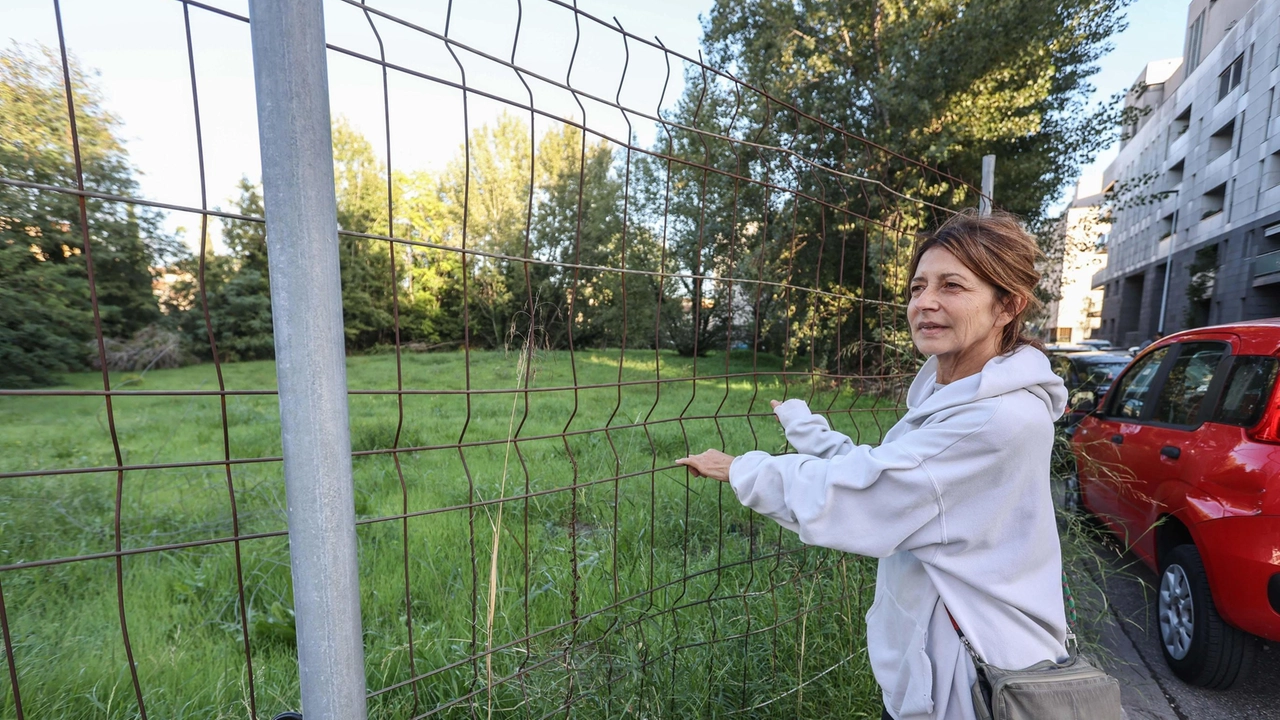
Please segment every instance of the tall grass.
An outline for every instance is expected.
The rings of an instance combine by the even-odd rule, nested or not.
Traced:
[[[405,546],[400,479],[389,453],[358,455],[354,461],[367,686],[373,692],[411,680],[403,560],[408,552],[414,668],[422,680],[371,697],[371,718],[408,718],[439,708],[441,717],[541,717],[569,704],[581,717],[879,717],[879,696],[863,653],[863,615],[870,601],[875,568],[867,560],[801,547],[794,537],[739,507],[729,488],[667,467],[684,453],[716,446],[732,453],[785,448],[767,400],[798,395],[833,411],[832,424],[863,442],[875,442],[898,416],[889,400],[804,379],[788,384],[775,375],[694,381],[694,362],[671,355],[616,350],[538,355],[530,389],[607,385],[524,394],[407,394],[399,447],[423,448],[400,455],[410,513]],[[250,681],[243,650],[231,543],[127,556],[123,579],[129,634],[149,718],[247,718]],[[25,716],[32,718],[131,718],[139,716],[117,613],[115,563],[109,558],[0,573]],[[111,551],[114,542],[115,472],[0,480],[0,565]],[[0,473],[116,464],[101,397],[0,397]],[[229,536],[232,524],[223,467],[126,472],[119,513],[123,547],[135,548]],[[261,718],[299,706],[287,538],[273,537],[241,542],[256,705]],[[116,397],[115,420],[125,464],[220,460],[223,440],[218,397]],[[284,477],[278,461],[232,466],[242,534],[285,529]],[[240,395],[227,397],[231,453],[236,458],[276,457],[281,453],[276,396]],[[394,395],[351,395],[352,448],[359,453],[393,447],[398,419]],[[468,382],[463,353],[404,355],[405,388],[463,390]],[[141,390],[217,389],[211,365],[112,376],[113,386]],[[520,352],[471,352],[469,382],[472,390],[517,388]],[[394,390],[395,362],[389,355],[349,358],[350,388]],[[695,374],[775,372],[781,361],[736,354],[698,359]],[[224,366],[229,389],[273,389],[274,366],[265,361]],[[94,389],[99,375],[68,376],[66,388]],[[4,682],[0,718],[16,717],[11,687]],[[655,377],[679,382],[608,386]]]

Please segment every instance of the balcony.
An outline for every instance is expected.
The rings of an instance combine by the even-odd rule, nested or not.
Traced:
[[[1213,108],[1204,118],[1205,125],[1209,127],[1219,127],[1234,120],[1239,111],[1240,88],[1238,87],[1217,103]]]
[[[1204,187],[1212,187],[1222,183],[1229,179],[1231,168],[1234,158],[1234,153],[1229,149],[1215,156],[1207,159],[1207,164],[1200,172],[1199,179]]]
[[[1188,130],[1185,130],[1170,143],[1167,154],[1168,157],[1185,157],[1190,142],[1190,138],[1193,133]]]
[[[1180,201],[1180,192],[1174,191],[1158,201],[1156,216],[1161,218],[1165,218],[1172,215],[1179,209]]]
[[[1254,262],[1253,273],[1254,277],[1252,285],[1256,287],[1280,282],[1280,251],[1273,251],[1256,256]]]

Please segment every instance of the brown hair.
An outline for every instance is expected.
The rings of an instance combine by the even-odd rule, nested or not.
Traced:
[[[1024,317],[1036,311],[1041,304],[1033,292],[1041,277],[1035,266],[1041,254],[1036,241],[1014,214],[996,210],[987,216],[980,216],[975,209],[966,209],[953,216],[934,232],[922,236],[917,242],[909,267],[909,278],[915,277],[920,261],[925,252],[935,247],[946,249],[974,274],[996,288],[997,300],[1011,311],[1016,307],[1015,300],[1024,300],[1024,306],[1002,330],[1000,353],[1005,355],[1023,344],[1042,348],[1040,341],[1022,332]]]

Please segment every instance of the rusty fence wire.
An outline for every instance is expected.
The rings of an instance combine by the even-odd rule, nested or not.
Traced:
[[[363,270],[389,311],[373,342],[347,359],[367,680],[370,717],[842,716],[879,710],[861,639],[875,571],[866,561],[812,548],[739,507],[729,487],[688,476],[673,460],[713,446],[731,453],[787,449],[767,401],[799,396],[858,441],[873,442],[897,419],[915,362],[905,330],[902,274],[915,234],[979,199],[973,186],[825,122],[719,69],[560,0],[512,0],[503,36],[481,47],[450,36],[459,7],[387,9],[388,3],[336,0],[326,5],[330,61],[363,63],[377,72],[382,113],[373,203],[339,215],[344,257],[364,258]],[[222,4],[179,0],[189,75],[201,204],[188,206],[104,192],[85,176],[61,3],[54,0],[75,173],[60,184],[0,176],[0,185],[36,196],[73,196],[80,214],[66,219],[84,255],[93,311],[97,385],[0,391],[7,424],[36,406],[92,420],[110,451],[8,457],[0,474],[7,503],[24,517],[1,530],[0,616],[9,686],[0,708],[5,717],[267,717],[297,706],[298,687],[274,372],[268,363],[226,362],[227,335],[211,321],[207,289],[211,223],[260,226],[263,217],[218,209],[206,190],[199,56],[192,19],[216,15],[226,33],[249,33],[247,16]],[[184,370],[152,371],[144,379],[111,370],[94,277],[92,208],[152,208],[198,219],[200,243],[193,305],[211,362]],[[429,111],[461,123],[462,152],[432,192],[415,191],[396,151],[432,127],[396,116],[397,92],[426,85],[453,98]],[[548,25],[574,41],[557,73],[538,60]],[[140,443],[146,432],[190,439],[179,452]],[[182,408],[181,423],[157,428],[151,418],[162,408]],[[660,68],[661,87],[637,87],[641,67]],[[619,61],[607,84],[600,80],[604,54]],[[84,632],[59,634],[60,616]]]

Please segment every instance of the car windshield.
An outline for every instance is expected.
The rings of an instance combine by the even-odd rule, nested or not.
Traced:
[[[1107,362],[1084,363],[1081,368],[1081,374],[1086,384],[1099,385],[1109,385],[1114,379],[1127,365],[1127,361],[1107,361]]]

